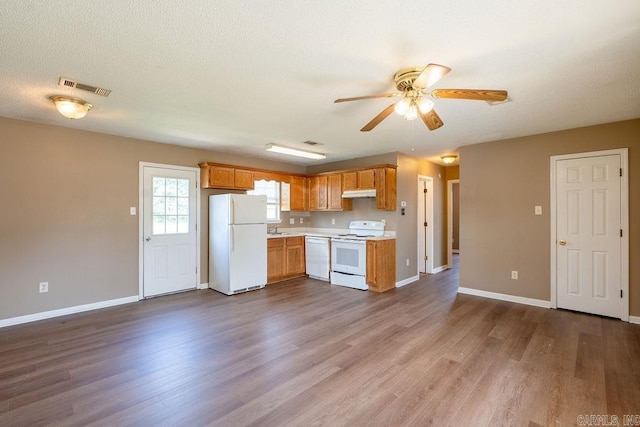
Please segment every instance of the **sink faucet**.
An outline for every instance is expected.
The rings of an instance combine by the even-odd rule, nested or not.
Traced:
[[[273,234],[277,234],[278,232],[278,225],[274,225],[276,226],[272,226],[268,227],[268,233]]]

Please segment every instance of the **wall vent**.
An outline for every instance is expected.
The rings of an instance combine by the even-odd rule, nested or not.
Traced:
[[[97,87],[78,82],[62,77],[60,77],[59,81],[59,85],[78,89],[83,90],[97,94],[106,97],[110,96],[111,90]]]
[[[323,145],[323,144],[317,142],[311,141],[304,141],[304,144],[312,146]]]

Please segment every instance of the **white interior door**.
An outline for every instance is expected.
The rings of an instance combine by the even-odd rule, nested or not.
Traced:
[[[557,307],[619,318],[623,315],[622,294],[622,269],[621,176],[621,155],[608,155],[559,160],[555,163],[556,209],[556,275]]]
[[[418,219],[417,229],[418,233],[418,252],[417,257],[418,273],[433,273],[433,260],[432,256],[433,240],[432,225],[433,200],[432,196],[433,190],[433,182],[431,177],[418,176],[418,193],[417,197],[418,203],[417,205],[418,211],[417,215]]]
[[[196,288],[198,279],[197,268],[197,207],[196,192],[197,172],[193,170],[176,169],[152,166],[143,166],[143,200],[142,209],[143,231],[142,238],[143,253],[142,296],[149,297]]]

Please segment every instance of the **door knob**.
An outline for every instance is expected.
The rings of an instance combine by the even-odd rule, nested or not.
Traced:
[[[151,237],[146,237],[145,239],[148,243],[151,239]]]
[[[563,246],[566,245],[566,241],[565,240],[561,240],[560,239],[559,244]]]

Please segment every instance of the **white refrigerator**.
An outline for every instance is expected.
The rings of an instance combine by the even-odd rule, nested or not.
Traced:
[[[266,219],[267,211],[266,196],[236,194],[210,195],[209,202],[209,287],[227,295],[231,295],[261,288],[265,286],[267,277],[267,230]]]

